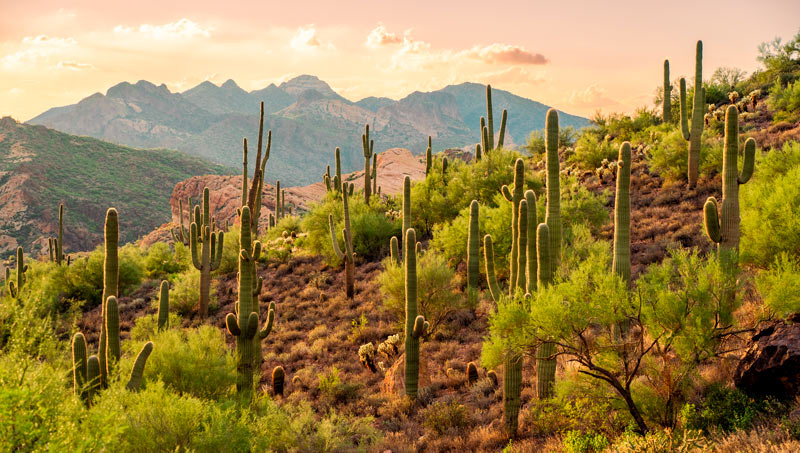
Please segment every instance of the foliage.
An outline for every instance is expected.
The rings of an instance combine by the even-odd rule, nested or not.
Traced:
[[[781,253],[767,271],[759,273],[756,278],[757,288],[763,299],[766,310],[772,315],[783,318],[800,311],[800,292],[796,289],[800,287],[800,265],[796,257],[792,257],[786,253]]]
[[[661,128],[655,130],[647,158],[652,171],[665,179],[674,181],[685,179],[688,171],[687,154],[687,144],[678,128]],[[722,140],[715,131],[706,127],[703,132],[699,166],[700,175],[712,175],[721,171],[722,165]]]
[[[455,273],[447,264],[443,256],[434,250],[429,249],[417,259],[418,297],[418,314],[423,316],[430,324],[429,334],[436,332],[449,315],[459,309],[466,307],[467,299],[455,293],[456,284]],[[394,264],[387,258],[384,262],[384,270],[377,278],[384,300],[384,307],[400,325],[405,321],[405,278],[403,265]]]
[[[354,398],[358,389],[360,388],[360,384],[355,384],[341,381],[340,376],[340,370],[336,367],[331,367],[327,373],[318,375],[318,389],[321,395],[334,403],[340,403]]]
[[[145,370],[145,379],[149,381],[161,380],[169,388],[181,394],[186,394],[205,399],[219,399],[229,394],[236,379],[234,359],[226,345],[224,337],[218,328],[210,326],[202,326],[196,329],[171,329],[158,333],[152,340],[158,347],[153,349]]]
[[[180,243],[175,244],[176,251],[173,253],[167,244],[162,242],[156,242],[148,250],[143,262],[145,275],[149,278],[154,279],[164,279],[184,271],[189,268],[187,258],[190,258],[184,245]]]
[[[603,434],[595,433],[582,433],[576,430],[572,430],[567,432],[563,442],[566,453],[600,452],[606,449],[609,445],[609,441]]]
[[[582,134],[576,142],[574,152],[568,157],[568,162],[577,164],[581,168],[589,170],[597,168],[601,166],[603,160],[615,161],[618,155],[619,145],[616,141],[612,141],[610,135],[603,137],[598,137],[596,133],[587,131]]]
[[[781,86],[780,82],[776,81],[771,90],[767,100],[767,104],[770,109],[776,111],[773,117],[774,122],[779,122],[786,121],[794,123],[800,120],[800,81],[790,82],[785,87]]]
[[[158,313],[142,316],[136,319],[135,324],[131,329],[130,334],[130,338],[137,342],[141,342],[152,341],[158,334]],[[169,313],[168,324],[171,328],[173,328],[181,325],[181,317],[175,313]],[[158,300],[154,299],[151,304],[157,309]]]
[[[467,407],[458,403],[456,400],[452,399],[448,401],[439,401],[428,407],[422,411],[423,425],[427,430],[432,431],[440,435],[447,433],[452,430],[456,432],[469,426],[471,422],[470,415]]]
[[[713,429],[717,429],[727,432],[738,430],[746,430],[752,425],[762,406],[756,401],[737,389],[715,384],[710,387],[699,405],[687,404],[681,409],[681,421],[685,428],[707,432]]]
[[[526,143],[523,148],[528,154],[535,155],[540,155],[544,154],[546,150],[546,146],[544,134],[544,130],[535,130],[530,133],[527,139]],[[573,147],[578,137],[581,133],[571,126],[559,128],[559,147],[564,148]],[[584,128],[581,132],[585,132]]]
[[[170,292],[170,308],[182,316],[188,315],[197,306],[200,295],[199,287],[201,275],[199,270],[192,268],[177,276]],[[212,280],[210,295],[210,302],[209,307],[215,307],[217,302],[216,289],[216,282]]]
[[[767,267],[782,253],[786,253],[795,258],[800,257],[800,187],[797,183],[800,178],[800,142],[785,143],[782,149],[772,149],[756,162],[756,169],[752,181],[741,189],[742,212],[741,217],[741,252],[743,261],[754,263],[761,267]]]

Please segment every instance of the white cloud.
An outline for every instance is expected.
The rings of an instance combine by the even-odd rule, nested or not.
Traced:
[[[197,37],[210,37],[214,27],[204,27],[197,23],[185,18],[183,18],[175,22],[159,25],[143,24],[136,28],[119,25],[113,29],[114,33],[128,35],[137,34],[158,40],[166,40],[189,39]]]
[[[61,69],[65,69],[74,71],[87,70],[91,70],[96,69],[94,65],[88,63],[84,63],[71,60],[67,60],[63,61],[59,61],[56,66],[56,68]]]
[[[505,44],[495,43],[484,47],[474,46],[468,50],[460,52],[456,55],[475,59],[489,63],[500,63],[524,65],[540,65],[548,63],[548,60],[541,54],[528,51],[524,47]]]
[[[3,56],[0,60],[0,65],[7,69],[14,70],[19,70],[31,67],[35,65],[40,61],[49,59],[49,57],[56,55],[63,54],[76,45],[77,41],[71,37],[63,38],[44,35],[23,37],[19,50],[13,53]]]
[[[606,108],[617,107],[621,105],[619,102],[608,97],[606,90],[597,84],[593,84],[582,90],[573,90],[570,95],[568,102],[571,105],[581,108]]]
[[[333,50],[335,48],[331,42],[323,42],[319,37],[313,23],[308,25],[299,27],[297,31],[291,39],[290,43],[290,47],[295,50],[302,51],[307,51],[321,49]]]
[[[396,34],[388,31],[383,24],[379,24],[376,28],[371,31],[368,36],[365,44],[367,47],[376,48],[383,46],[402,43],[403,39]]]

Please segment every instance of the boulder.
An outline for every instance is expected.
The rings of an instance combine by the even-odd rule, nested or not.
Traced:
[[[800,314],[795,314],[786,322],[776,322],[761,330],[750,339],[746,353],[739,363],[734,376],[734,381],[737,387],[752,396],[772,396],[784,399],[791,399],[800,393]]]

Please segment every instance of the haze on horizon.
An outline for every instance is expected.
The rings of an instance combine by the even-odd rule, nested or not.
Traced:
[[[410,0],[400,6],[381,2],[348,1],[332,2],[262,2],[258,5],[195,1],[156,2],[151,0],[115,4],[110,12],[107,3],[79,0],[66,7],[61,2],[33,0],[4,4],[0,22],[0,113],[24,121],[52,107],[71,104],[123,81],[147,80],[180,93],[206,80],[219,84],[231,78],[248,92],[302,74],[312,74],[329,83],[335,91],[353,101],[370,96],[401,98],[414,91],[429,91],[468,81],[485,83],[555,107],[566,112],[588,116],[598,110],[629,112],[653,102],[655,87],[661,83],[663,59],[670,58],[673,79],[693,73],[695,40],[704,40],[704,74],[707,79],[718,66],[738,67],[750,73],[757,68],[758,45],[779,36],[788,39],[799,30],[800,2],[793,0],[695,2],[687,0],[670,1],[667,9],[654,2],[606,1],[566,1],[562,2],[512,1],[486,8],[487,2],[463,1],[426,2]]]

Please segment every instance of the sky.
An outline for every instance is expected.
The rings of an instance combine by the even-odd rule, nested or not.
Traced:
[[[629,113],[640,107],[652,105],[655,89],[663,80],[663,59],[669,58],[673,78],[693,75],[695,41],[703,39],[705,79],[719,66],[735,66],[749,72],[758,68],[758,45],[779,36],[788,39],[800,31],[800,0],[650,1],[623,0],[423,1],[346,0],[313,2],[302,0],[250,2],[187,0],[139,0],[131,2],[0,0],[0,116],[9,115],[24,122],[51,107],[71,104],[123,81],[135,82],[144,79],[180,93],[206,80],[219,84],[231,78],[248,92],[304,74],[316,75],[342,95],[354,101],[371,95],[399,99],[415,91],[430,91],[468,81],[488,84],[569,112],[590,117],[597,111]]]

